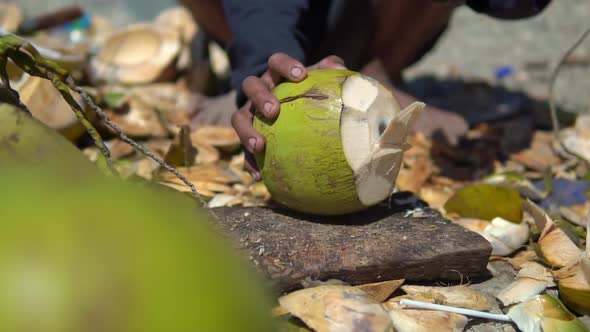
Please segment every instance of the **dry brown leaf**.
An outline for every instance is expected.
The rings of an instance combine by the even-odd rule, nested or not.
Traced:
[[[490,310],[493,306],[488,298],[478,291],[463,285],[447,287],[440,287],[418,286],[407,285],[402,287],[402,290],[408,294],[395,299],[408,298],[420,301],[445,305],[476,310]]]
[[[0,30],[2,30],[11,33],[15,33],[20,25],[24,18],[24,14],[22,8],[18,4],[11,2],[0,2],[0,13],[2,13],[0,16]]]
[[[378,303],[370,299],[366,293],[358,288],[339,285],[325,285],[316,287],[299,290],[279,298],[279,304],[293,315],[299,318],[308,326],[318,332],[339,331],[343,332],[350,331],[364,331],[368,332],[379,331],[393,331],[391,318],[385,309]]]
[[[150,151],[163,158],[168,150],[169,150],[171,143],[172,145],[172,141],[173,140],[169,139],[155,138],[157,139],[151,139],[144,144]]]
[[[401,286],[405,282],[404,278],[399,280],[392,280],[380,282],[361,285],[355,286],[358,288],[366,292],[370,298],[377,302],[383,302]]]
[[[160,138],[168,136],[168,130],[163,126],[157,113],[149,106],[135,99],[131,98],[125,101],[127,107],[119,111],[105,110],[105,114],[123,130],[128,136],[139,137],[156,137]]]
[[[199,30],[199,28],[194,19],[190,11],[186,7],[182,6],[171,7],[160,12],[160,14],[156,17],[155,22],[159,24],[165,25],[178,30],[181,37],[183,43],[190,43],[192,39],[196,34]]]
[[[399,190],[404,191],[408,191],[412,192],[417,193],[427,180],[432,173],[432,162],[426,157],[416,157],[408,168],[401,168],[396,183]]]
[[[135,149],[130,145],[120,139],[116,138],[104,143],[109,148],[111,155],[112,158],[117,159],[125,157],[130,155],[135,152]]]
[[[209,208],[213,208],[229,206],[232,201],[234,201],[238,198],[234,195],[224,194],[217,194],[208,202],[208,206]]]
[[[25,74],[19,82],[15,84],[13,82],[13,87],[19,94],[21,100],[31,112],[34,117],[49,127],[57,130],[70,140],[76,140],[86,132],[83,126],[79,121],[77,117],[68,104],[50,81],[40,77],[36,77]],[[80,96],[72,91],[72,95],[80,106],[84,109],[86,108]],[[87,112],[91,120],[93,112]]]
[[[212,146],[203,142],[197,142],[193,141],[193,145],[197,148],[197,154],[196,158],[195,163],[200,164],[214,163],[220,160],[220,154],[218,150]]]
[[[215,182],[223,184],[232,184],[240,181],[240,179],[229,169],[217,164],[206,164],[204,165],[198,165],[191,167],[178,167],[177,170],[189,180],[194,183],[197,182]],[[179,181],[175,175],[167,171],[163,170],[160,174],[163,180],[175,182]]]
[[[250,196],[244,196],[243,199],[242,206],[247,207],[254,207],[267,206],[268,200],[266,199],[258,198]]]
[[[567,150],[586,160],[588,162],[590,162],[590,116],[587,114],[582,114],[577,117],[575,125],[573,128],[566,128],[560,132],[562,142]]]
[[[246,171],[245,172],[244,166],[245,156],[243,152],[241,153],[233,156],[230,162],[229,166],[232,171],[241,178],[241,182],[245,184],[254,182],[253,181],[253,179],[251,175]]]
[[[430,207],[439,211],[444,211],[444,205],[448,200],[455,192],[451,189],[447,187],[433,185],[426,185],[419,189],[418,196],[427,203]]]
[[[265,184],[262,182],[256,182],[248,187],[248,189],[254,197],[266,199],[270,199],[270,193],[267,188]]]
[[[390,315],[396,332],[458,332],[462,331],[468,322],[467,317],[458,314],[446,312],[427,310],[400,309],[390,311]]]
[[[169,187],[180,192],[191,192],[191,189],[188,187],[183,183],[176,183],[172,182],[160,181],[156,183]],[[197,190],[198,194],[204,197],[209,198],[215,196],[215,193],[210,191],[205,190],[201,189],[200,191],[197,187]]]
[[[274,317],[281,316],[285,315],[289,313],[289,311],[279,305],[277,305],[271,309],[271,315]]]
[[[410,147],[403,155],[407,157],[422,156],[430,156],[430,151],[432,147],[432,143],[430,139],[426,137],[423,133],[418,132],[411,135],[409,135],[407,141]]]
[[[533,261],[537,259],[537,255],[534,250],[530,249],[520,251],[512,257],[507,257],[495,256],[491,257],[490,261],[505,261],[512,265],[513,268],[518,271],[528,262]]]
[[[543,266],[534,262],[526,262],[517,275],[517,279],[500,292],[497,297],[502,303],[506,306],[522,302],[531,299],[542,292],[545,288],[555,286],[551,273]]]
[[[241,144],[239,138],[237,134],[233,128],[219,127],[209,126],[201,127],[191,134],[191,138],[194,140],[207,143],[208,144],[226,152],[232,152],[239,148]]]
[[[478,219],[468,218],[459,218],[452,221],[474,232],[478,233],[482,233],[490,223],[489,221],[482,220]]]
[[[583,204],[571,206],[565,206],[559,207],[559,211],[563,216],[565,218],[575,224],[583,227],[587,227],[586,226],[587,219],[590,214],[590,201],[587,201]]]
[[[554,267],[564,267],[575,263],[581,259],[583,253],[576,245],[565,233],[562,229],[557,226],[544,210],[528,199],[524,203],[524,210],[532,217],[541,233],[537,243],[539,255],[546,263]]]
[[[224,184],[215,182],[191,181],[199,193],[205,196],[209,197],[213,197],[217,193],[224,193],[228,194],[233,192],[232,188]],[[190,188],[184,184],[181,180],[175,177],[169,177],[164,181],[160,181],[161,184],[164,184],[174,188],[182,192],[190,192]]]
[[[160,165],[151,159],[152,158],[145,157],[136,162],[137,166],[136,165],[137,169],[136,174],[139,176],[148,180],[152,180],[154,176],[154,173],[159,169]]]
[[[511,159],[520,163],[536,171],[542,172],[561,163],[561,161],[553,147],[555,139],[551,132],[536,131],[533,136],[531,146],[525,150],[512,155]]]
[[[134,87],[130,89],[128,98],[137,100],[143,104],[151,108],[155,111],[160,113],[162,117],[165,121],[169,130],[176,133],[181,126],[190,125],[191,119],[190,112],[194,106],[198,97],[194,95],[185,87],[180,84],[172,83],[158,83],[142,86]]]

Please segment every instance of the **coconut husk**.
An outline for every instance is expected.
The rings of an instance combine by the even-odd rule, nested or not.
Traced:
[[[24,14],[21,7],[15,3],[11,2],[2,2],[0,5],[0,33],[1,31],[12,33],[16,32],[20,25],[24,19]]]
[[[218,77],[225,78],[229,76],[231,67],[229,58],[227,54],[218,44],[214,43],[209,43],[209,59],[211,68],[214,74]]]
[[[414,300],[463,308],[477,310],[490,310],[493,306],[491,302],[488,298],[478,291],[463,285],[447,287],[437,287],[421,286],[408,285],[402,286],[402,290],[408,294],[406,295],[399,296],[387,301],[390,302],[398,302],[402,299],[407,298]]]
[[[78,119],[71,107],[63,98],[59,92],[50,81],[43,78],[23,74],[21,80],[13,84],[13,88],[19,93],[21,101],[25,104],[35,118],[39,120],[49,127],[58,131],[64,136],[70,140],[74,141],[80,137],[85,133],[85,129]],[[72,95],[81,107],[85,109],[86,107],[81,97],[76,92],[71,91]],[[94,112],[87,112],[86,114],[91,121],[94,116]]]
[[[199,27],[189,10],[183,6],[178,6],[170,8],[161,11],[155,20],[155,23],[172,28],[178,31],[183,42],[187,44],[191,42],[192,38],[198,33]]]
[[[220,154],[218,150],[212,146],[206,143],[192,140],[192,144],[197,148],[197,155],[194,163],[201,164],[206,164],[213,163],[217,162],[220,158]]]
[[[93,45],[99,45],[103,43],[107,37],[115,31],[115,27],[114,27],[109,19],[103,16],[99,15],[92,15],[91,21],[91,25],[87,32],[90,40]]]
[[[182,47],[180,33],[175,29],[158,24],[142,23],[136,23],[109,35],[100,46],[98,54],[90,61],[90,75],[93,80],[98,82],[132,84],[160,82],[172,79],[176,71],[176,62]]]
[[[534,262],[527,262],[522,268],[517,275],[517,279],[498,294],[497,298],[506,306],[529,300],[533,298],[547,288],[555,286],[551,272],[543,266]]]
[[[144,105],[152,107],[154,111],[158,112],[165,121],[165,125],[170,132],[177,134],[182,126],[189,125],[191,121],[191,115],[190,113],[198,98],[198,96],[192,94],[186,87],[179,83],[158,83],[142,86],[134,87],[128,90],[128,98],[137,99]]]
[[[386,310],[378,303],[370,299],[364,291],[355,287],[339,285],[324,285],[316,287],[307,288],[288,294],[279,298],[279,304],[290,313],[300,319],[308,326],[317,332],[340,331],[393,331],[392,322]]]
[[[377,302],[383,302],[405,282],[404,278],[397,280],[390,280],[386,281],[366,284],[355,286],[362,290],[367,293],[370,298]]]
[[[453,313],[428,310],[398,309],[390,310],[390,316],[393,322],[394,326],[396,332],[429,332],[433,331],[448,332],[458,332],[463,331],[469,320],[465,316]]]
[[[128,135],[134,137],[156,137],[158,138],[167,137],[169,133],[157,112],[153,110],[150,106],[134,98],[126,98],[124,104],[126,106],[116,110],[105,110],[105,114],[123,130]],[[108,129],[110,130],[114,133],[113,129]]]
[[[541,232],[540,236],[535,246],[538,256],[549,265],[558,268],[569,266],[579,261],[582,256],[582,252],[560,227],[550,218],[544,210],[530,200],[524,201],[524,207],[526,211],[533,219],[537,227]]]

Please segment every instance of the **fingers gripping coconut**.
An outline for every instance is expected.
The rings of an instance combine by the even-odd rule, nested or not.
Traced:
[[[271,90],[284,80],[292,82],[300,82],[306,78],[308,70],[321,69],[345,69],[343,60],[336,56],[329,56],[314,65],[307,68],[297,60],[283,53],[275,53],[268,60],[268,70],[259,77],[251,76],[244,80],[242,87],[245,97],[249,100],[239,110],[232,115],[231,122],[245,148],[245,168],[251,173],[255,180],[260,181],[261,177],[253,154],[264,152],[265,140],[253,127],[253,108],[261,111],[267,119],[275,119],[278,115],[280,111],[280,107],[279,102],[273,94]]]
[[[391,92],[374,79],[349,70],[337,69],[316,69],[308,72],[305,81],[280,83],[272,92],[280,105],[281,115],[270,121],[259,112],[254,117],[253,128],[265,138],[265,151],[256,155],[256,161],[264,182],[277,202],[298,211],[325,215],[336,215],[356,212],[379,203],[388,197],[392,191],[402,162],[403,153],[407,148],[406,138],[425,104],[418,101],[402,110]]]

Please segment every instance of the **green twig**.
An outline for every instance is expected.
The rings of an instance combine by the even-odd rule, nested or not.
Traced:
[[[23,52],[19,49],[12,53],[11,59],[24,71],[30,75],[44,78],[52,82],[53,86],[57,89],[68,104],[91,137],[94,143],[99,149],[104,160],[109,170],[113,175],[119,174],[113,164],[108,147],[104,143],[100,135],[89,120],[86,117],[83,110],[72,95],[70,90],[63,80],[67,75],[64,76],[64,72],[58,68],[57,64],[45,61],[43,65],[38,65],[38,60],[33,57],[35,53],[30,54]]]
[[[71,78],[67,78],[66,82],[68,86],[82,96],[85,100],[93,109],[102,120],[112,129],[117,133],[122,140],[137,150],[157,163],[166,170],[172,173],[191,189],[193,196],[198,199],[205,208],[207,204],[205,201],[198,193],[194,185],[176,169],[154,154],[136,142],[129,138],[117,124],[111,121],[99,107],[93,103],[90,97],[84,90],[76,86]]]
[[[83,110],[73,97],[71,91],[78,93],[83,99],[109,127],[115,131],[123,141],[153,160],[166,170],[172,173],[190,188],[193,195],[206,208],[207,204],[197,191],[194,185],[176,169],[139,144],[128,137],[115,123],[110,120],[85,91],[77,86],[71,76],[55,62],[43,58],[35,48],[29,43],[13,35],[0,35],[0,59],[11,58],[21,69],[29,74],[50,80],[74,112],[92,138],[99,149],[109,168],[114,174],[118,174],[112,163],[110,152],[97,131],[86,117]],[[8,74],[4,75],[5,71],[5,63],[0,62],[0,75],[3,81],[8,82]],[[207,209],[216,220],[218,218],[213,211]],[[8,83],[4,84],[9,87]]]

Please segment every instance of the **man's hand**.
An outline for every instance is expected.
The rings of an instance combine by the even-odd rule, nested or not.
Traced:
[[[236,131],[245,149],[245,166],[256,181],[260,181],[261,177],[253,155],[263,152],[265,147],[265,140],[253,127],[254,110],[259,110],[267,119],[275,119],[279,114],[280,110],[280,106],[279,102],[272,93],[272,89],[284,80],[295,82],[299,82],[305,79],[309,70],[320,69],[345,69],[344,62],[342,59],[336,56],[329,56],[314,65],[306,68],[302,63],[283,53],[275,53],[268,59],[268,70],[261,77],[251,76],[247,77],[243,82],[242,86],[244,93],[248,99],[247,103],[241,108],[233,114],[231,121],[233,127]]]

